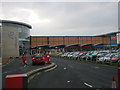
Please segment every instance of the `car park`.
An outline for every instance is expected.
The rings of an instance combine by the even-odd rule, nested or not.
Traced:
[[[117,55],[120,55],[120,50],[119,49],[117,50],[104,50],[100,49],[102,50],[98,50],[84,51],[78,51],[66,52],[68,51],[64,52],[57,52],[57,55],[55,56],[59,56],[61,58],[65,57],[70,59],[79,60],[89,61],[94,62],[92,61],[101,62],[105,64],[107,63],[118,64],[119,66],[120,62],[120,61]]]
[[[97,59],[96,61],[99,62],[106,62],[107,59],[109,61],[114,54],[109,54],[109,53],[105,55],[98,58]]]

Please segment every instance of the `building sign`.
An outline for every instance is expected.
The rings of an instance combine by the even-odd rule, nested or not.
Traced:
[[[120,33],[117,33],[117,44],[120,44]]]
[[[111,35],[110,38],[112,40],[117,40],[117,37],[115,35]]]
[[[9,38],[14,39],[14,32],[9,32],[8,35]]]

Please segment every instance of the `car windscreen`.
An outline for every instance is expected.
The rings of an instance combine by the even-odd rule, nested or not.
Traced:
[[[120,58],[120,55],[116,55],[114,56],[112,57],[114,58]]]
[[[97,55],[99,53],[92,53],[92,55]]]
[[[42,55],[36,55],[33,57],[38,58],[42,58],[44,56]]]

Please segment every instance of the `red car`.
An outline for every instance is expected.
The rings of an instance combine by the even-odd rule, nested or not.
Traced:
[[[32,65],[39,64],[45,64],[46,61],[45,60],[44,56],[41,54],[35,54],[34,56],[33,54],[32,61]]]
[[[120,61],[120,55],[117,55],[113,56],[111,60],[112,60],[113,63],[117,63],[118,61],[119,59]]]
[[[50,55],[44,55],[43,57],[45,61],[45,62],[50,64],[51,63],[50,59]]]

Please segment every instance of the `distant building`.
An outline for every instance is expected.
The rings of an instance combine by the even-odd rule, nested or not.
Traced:
[[[2,58],[17,57],[24,52],[28,52],[29,48],[30,48],[29,39],[30,33],[30,29],[33,28],[29,25],[25,23],[13,21],[7,20],[2,20],[1,22],[2,24],[2,28],[1,26],[2,32],[1,31],[2,35],[1,33],[2,37],[1,35],[2,41]]]
[[[0,65],[2,62],[2,41],[1,43],[2,39],[1,36],[2,38],[2,32],[1,34],[2,29],[1,28],[1,23],[0,26]]]
[[[92,36],[31,36],[31,46],[33,47],[41,45],[48,45],[52,46],[57,45],[65,45],[78,44],[82,44],[80,45],[85,44],[100,44],[100,43],[108,45],[117,45],[117,36],[118,32],[111,32],[113,33],[108,33],[100,35]]]
[[[31,41],[31,45],[33,50],[40,49],[40,47],[44,47],[42,46],[46,47],[44,46],[49,45],[49,47],[54,47],[54,49],[61,48],[67,48],[68,46],[73,48],[73,50],[81,50],[81,48],[75,48],[79,46],[82,47],[84,47],[89,46],[87,45],[94,47],[92,46],[96,47],[105,48],[103,49],[112,48],[110,47],[114,48],[118,48],[118,41],[117,34],[120,32],[111,32],[113,33],[108,33],[100,35],[92,36],[31,36],[30,41]],[[88,48],[83,48],[86,49]],[[91,47],[90,49],[92,49]]]

